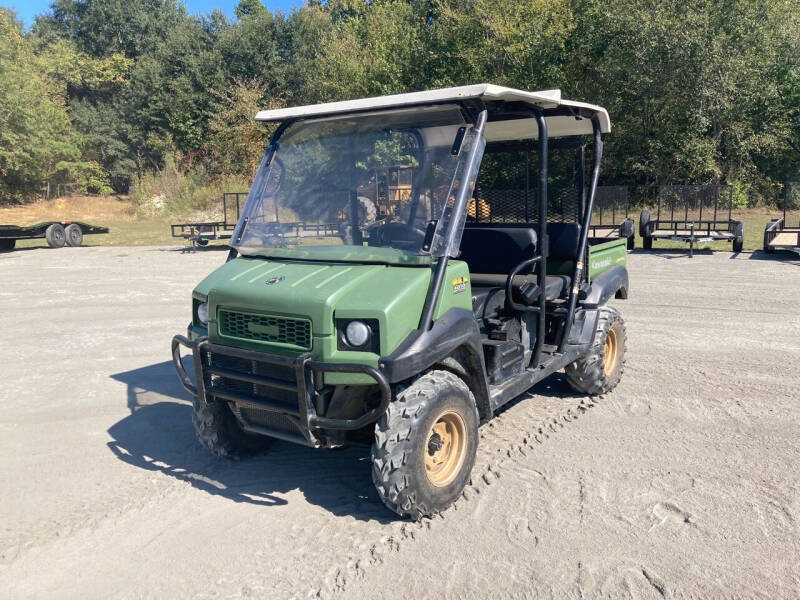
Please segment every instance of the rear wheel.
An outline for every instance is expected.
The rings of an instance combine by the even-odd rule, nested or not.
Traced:
[[[627,250],[631,250],[635,249],[635,239],[633,235],[631,235],[631,236],[627,238]]]
[[[653,242],[653,238],[649,236],[645,236],[647,237],[643,237],[643,248],[649,250],[653,249],[652,248]]]
[[[67,226],[65,230],[66,244],[71,247],[77,247],[81,246],[83,239],[83,234],[80,226],[74,223]]]
[[[250,434],[243,430],[226,403],[219,401],[203,403],[196,399],[193,402],[193,422],[196,434],[201,443],[209,450],[218,456],[235,459],[254,454],[267,448],[273,439],[268,437]]]
[[[567,381],[574,390],[591,395],[604,394],[614,389],[621,379],[624,370],[626,346],[626,330],[623,318],[616,309],[607,307],[600,310],[594,342],[588,353],[566,367]]]
[[[743,240],[741,237],[737,237],[733,242],[732,246],[733,252],[741,252],[743,249]]]
[[[64,246],[66,242],[66,233],[64,227],[58,223],[53,223],[45,230],[45,237],[48,244],[51,248],[60,248]]]
[[[431,371],[400,392],[376,426],[372,455],[372,477],[380,498],[386,506],[401,516],[417,519],[434,515],[446,509],[459,497],[469,480],[478,445],[478,415],[474,397],[465,383],[458,376],[446,371]]]
[[[16,241],[15,239],[0,239],[0,252],[5,251],[9,251],[14,249]]]

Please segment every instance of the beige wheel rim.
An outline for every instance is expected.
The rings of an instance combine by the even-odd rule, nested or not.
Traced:
[[[447,411],[440,416],[429,431],[426,443],[425,454],[425,465],[427,477],[431,484],[437,487],[444,487],[452,483],[460,471],[466,457],[467,441],[467,430],[465,422],[460,415],[452,411]]]
[[[607,376],[611,374],[615,367],[617,359],[618,349],[618,339],[616,333],[613,329],[609,329],[606,335],[604,350],[604,371]]]

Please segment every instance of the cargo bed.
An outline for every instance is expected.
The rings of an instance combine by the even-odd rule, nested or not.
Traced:
[[[782,216],[777,219],[773,219],[765,226],[763,250],[769,254],[776,251],[790,251],[800,253],[800,182],[786,182],[782,204]]]
[[[622,238],[626,240],[627,249],[633,249],[635,244],[634,235],[634,222],[629,216],[629,205],[628,188],[624,186],[597,186],[595,208],[589,230],[589,238],[596,240],[610,240]]]

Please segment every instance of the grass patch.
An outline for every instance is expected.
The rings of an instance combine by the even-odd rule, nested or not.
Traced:
[[[125,198],[106,196],[104,197],[73,197],[0,208],[0,224],[18,225],[25,226],[41,222],[70,220],[86,222],[93,225],[104,226],[110,229],[110,234],[85,236],[84,245],[91,246],[178,245],[182,245],[183,241],[171,237],[170,223],[176,220],[164,216],[136,217],[136,207]],[[43,239],[19,240],[16,247],[47,247],[47,242]]]
[[[202,220],[214,220],[222,218],[221,210],[207,214],[195,214],[187,216],[143,215],[137,203],[124,197],[107,196],[103,197],[80,197],[62,198],[23,205],[0,208],[0,224],[29,225],[44,221],[74,220],[109,227],[111,231],[106,235],[87,235],[83,243],[88,246],[185,245],[183,240],[171,237],[170,224],[202,217]],[[769,220],[778,216],[778,211],[764,208],[736,210],[732,218],[744,221],[744,250],[758,250],[762,248],[764,227]],[[654,242],[654,249],[680,248],[688,250],[688,244],[659,240]],[[700,247],[718,251],[731,251],[731,243],[713,242]],[[47,247],[44,239],[18,241],[18,247]],[[638,212],[630,214],[635,223],[637,249],[642,247],[641,239],[638,235]],[[214,244],[225,244],[221,241]]]

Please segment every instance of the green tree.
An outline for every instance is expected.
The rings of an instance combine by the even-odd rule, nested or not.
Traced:
[[[184,4],[177,0],[55,0],[51,5],[49,14],[37,18],[32,32],[47,38],[60,37],[76,41],[80,49],[96,57],[101,57],[119,53],[132,58],[152,53],[174,28],[186,20],[186,10]]]
[[[255,81],[235,80],[232,84],[219,91],[214,91],[214,113],[209,123],[209,145],[213,167],[218,173],[253,176],[258,166],[269,139],[270,130],[253,119],[259,110],[278,106],[278,102],[274,100],[272,105],[266,105],[262,102],[266,94],[265,86]]]
[[[74,161],[79,159],[79,152],[74,140],[66,110],[65,91],[52,79],[48,77],[29,44],[21,34],[20,24],[15,21],[13,14],[0,8],[0,196],[6,199],[39,191],[56,171],[58,162],[67,160]]]

